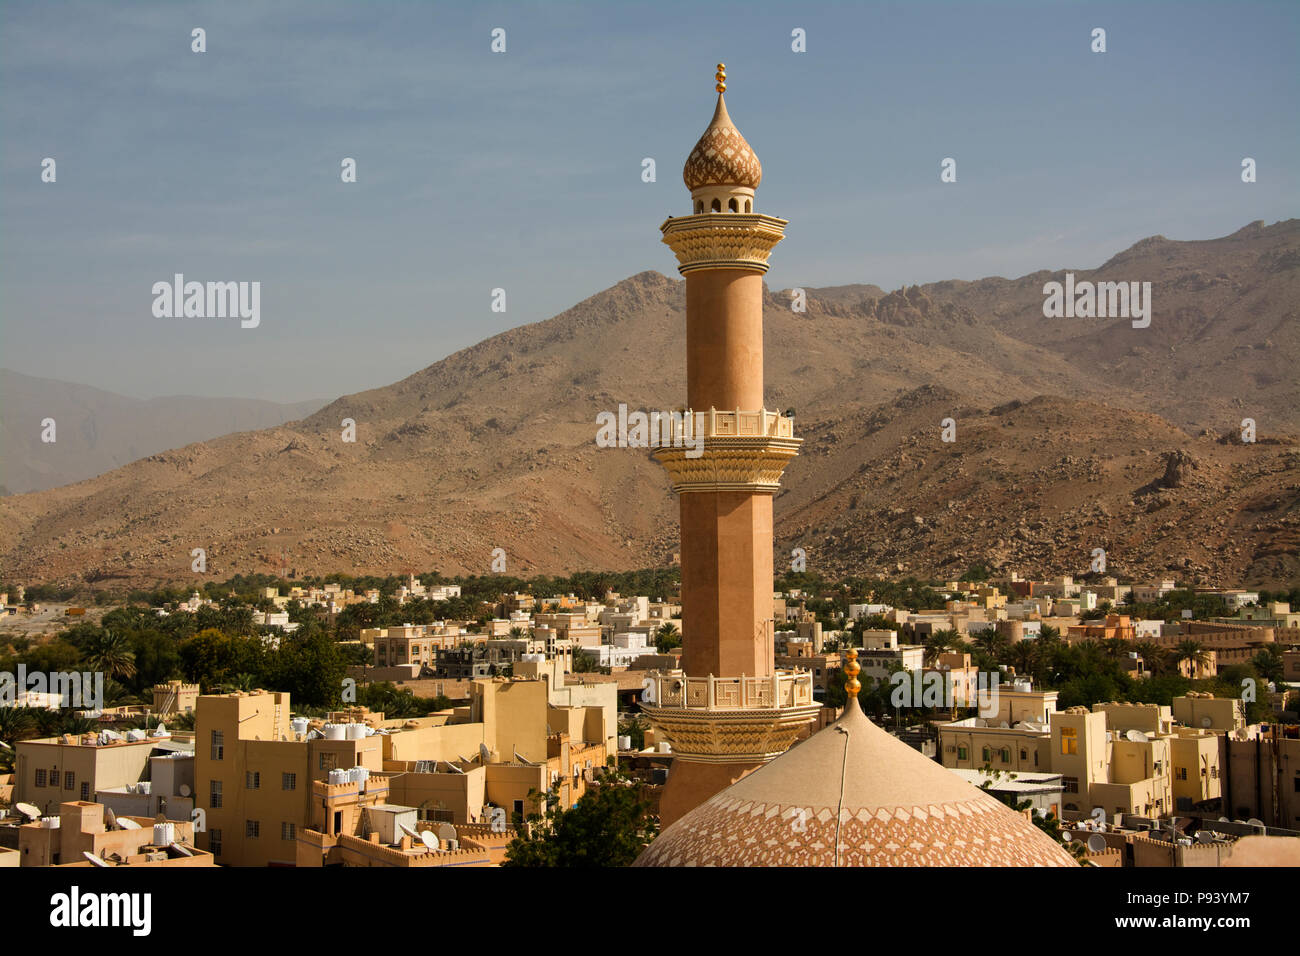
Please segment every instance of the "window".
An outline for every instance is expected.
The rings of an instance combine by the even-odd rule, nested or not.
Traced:
[[[294,823],[290,822],[282,822],[281,829],[281,839],[287,841],[293,841],[295,838],[295,832],[296,828]]]
[[[216,760],[224,760],[224,731],[217,731],[215,730],[211,732],[211,737],[210,758]]]
[[[1061,754],[1066,755],[1077,755],[1077,729],[1070,727],[1063,727],[1061,731]]]
[[[958,745],[957,749],[958,759],[960,760],[964,760],[968,759],[968,751],[967,747]]]
[[[1064,791],[1067,793],[1078,793],[1078,778],[1067,776],[1063,777]]]
[[[89,802],[90,798],[90,787],[89,782],[85,782],[81,783],[80,800]]]
[[[328,770],[335,769],[337,764],[337,754],[330,752],[322,752],[319,756],[319,770]]]
[[[260,772],[248,771],[246,774],[246,789],[253,790],[260,789]]]
[[[1187,778],[1187,771],[1185,767],[1176,768],[1176,779],[1183,780],[1185,781]]]
[[[214,855],[219,855],[222,851],[222,831],[218,828],[213,828],[208,831],[209,839],[209,850]]]
[[[75,790],[75,774],[69,771],[64,773],[64,785],[63,789],[68,790]]]
[[[222,808],[222,782],[219,780],[210,780],[209,808],[216,809]]]
[[[752,201],[748,199],[745,202],[745,213],[750,213],[752,210]]]
[[[1026,760],[1028,755],[1026,748],[1020,748],[1020,760]]]
[[[47,771],[43,769],[37,769],[35,772],[35,777],[34,786],[42,788],[46,787],[47,779]]]
[[[716,213],[721,211],[721,207],[720,200],[714,199],[711,204],[711,211]]]
[[[296,789],[296,773],[282,773],[282,790],[287,791],[292,791]]]
[[[255,820],[246,820],[246,838],[260,838],[260,822]]]
[[[986,763],[991,762],[991,749],[987,746],[982,747],[982,760]]]
[[[737,200],[734,197],[729,200],[728,207],[729,211],[733,213],[738,213],[739,209]]]

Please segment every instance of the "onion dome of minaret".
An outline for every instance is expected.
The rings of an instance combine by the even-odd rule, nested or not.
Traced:
[[[640,866],[1078,866],[1066,850],[1024,816],[876,726],[859,708],[856,650],[849,650],[845,667],[848,702],[840,720],[721,791],[668,827],[634,862]]]
[[[753,190],[761,183],[762,169],[757,156],[729,116],[723,94],[726,87],[725,65],[718,63],[717,82],[718,100],[712,120],[687,158],[683,171],[683,180],[692,193],[706,186],[730,186]]]

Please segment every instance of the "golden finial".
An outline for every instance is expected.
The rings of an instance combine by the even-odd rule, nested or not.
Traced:
[[[719,63],[717,66],[717,72],[715,76],[717,82],[716,89],[720,94],[724,92],[726,88],[726,77],[725,64]]]
[[[861,685],[857,678],[861,668],[857,661],[858,652],[856,648],[849,648],[846,653],[847,659],[843,668],[846,675],[845,690],[849,697],[855,698],[860,690]]]

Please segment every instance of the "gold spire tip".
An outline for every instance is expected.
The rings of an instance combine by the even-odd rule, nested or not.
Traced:
[[[857,678],[861,668],[857,661],[858,652],[856,648],[849,648],[846,652],[847,659],[843,668],[846,675],[845,690],[849,697],[855,698],[860,691],[861,685]]]
[[[725,64],[719,62],[715,78],[717,82],[716,89],[719,94],[723,93],[726,88],[726,77]]]

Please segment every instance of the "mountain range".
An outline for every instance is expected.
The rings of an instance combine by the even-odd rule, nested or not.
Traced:
[[[1154,315],[1145,329],[1123,319],[1044,318],[1044,284],[1064,280],[1066,270],[883,290],[871,284],[805,289],[806,311],[793,310],[794,290],[765,290],[766,403],[795,414],[796,434],[805,440],[775,502],[778,569],[801,547],[810,571],[951,577],[978,563],[1028,574],[1084,572],[1102,548],[1110,575],[1275,585],[1300,578],[1300,220],[1289,220],[1206,241],[1142,240],[1095,269],[1071,269],[1076,281],[1151,282]],[[493,548],[504,548],[509,574],[645,567],[672,561],[677,539],[676,505],[664,473],[644,449],[597,448],[596,415],[619,408],[670,409],[685,401],[684,281],[643,271],[551,318],[494,336],[388,386],[339,398],[305,417],[162,450],[73,484],[0,498],[0,578],[19,581],[87,581],[99,587],[193,580],[191,549],[206,549],[208,576],[295,569],[300,573],[490,572]],[[355,420],[356,441],[342,440],[348,418]]]

